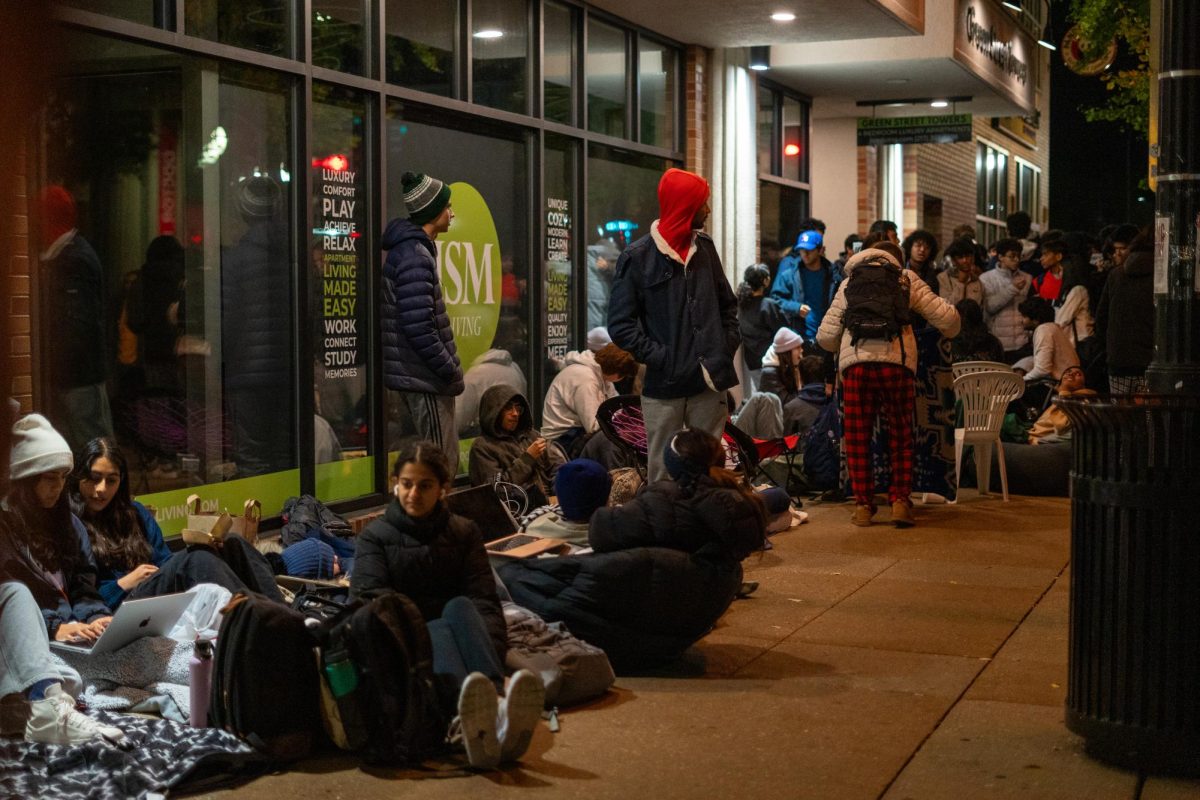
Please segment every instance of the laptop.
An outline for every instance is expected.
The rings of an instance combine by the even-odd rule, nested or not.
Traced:
[[[177,623],[195,596],[190,593],[173,594],[136,600],[126,600],[116,611],[108,627],[95,642],[50,642],[52,648],[61,651],[79,654],[98,655],[113,652],[145,636],[166,636]]]
[[[455,491],[446,495],[445,502],[450,511],[473,521],[478,525],[483,535],[489,556],[508,558],[524,558],[551,552],[560,553],[570,551],[570,545],[561,540],[518,532],[519,527],[511,512],[489,484]]]

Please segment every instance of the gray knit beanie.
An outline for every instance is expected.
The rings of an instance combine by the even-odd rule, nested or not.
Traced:
[[[56,431],[45,417],[39,414],[29,414],[15,421],[12,430],[11,465],[10,477],[13,481],[50,472],[72,469],[74,462],[72,452],[66,440]]]
[[[450,202],[450,188],[440,180],[419,173],[405,172],[402,177],[402,187],[403,197],[409,216],[409,220],[415,224],[422,225],[438,217]]]

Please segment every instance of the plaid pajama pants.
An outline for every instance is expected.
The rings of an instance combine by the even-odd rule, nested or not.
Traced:
[[[870,449],[871,437],[876,417],[882,413],[886,426],[891,463],[891,482],[888,494],[891,503],[901,500],[908,501],[911,494],[914,444],[913,435],[913,419],[915,404],[915,383],[913,373],[904,367],[896,364],[867,362],[853,365],[843,373],[844,423],[844,442],[848,469],[855,499],[858,504],[874,506],[874,479]]]

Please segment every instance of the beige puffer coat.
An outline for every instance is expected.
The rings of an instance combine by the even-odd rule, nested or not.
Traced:
[[[862,362],[879,362],[903,365],[915,374],[917,363],[917,347],[911,326],[906,326],[901,337],[889,342],[881,339],[862,340],[856,345],[851,344],[851,333],[844,328],[843,318],[846,308],[845,290],[852,276],[853,270],[869,259],[882,257],[899,267],[895,258],[882,250],[867,249],[853,256],[845,265],[846,278],[840,284],[832,305],[824,317],[817,334],[817,342],[825,350],[839,353],[839,371],[843,373],[852,365]],[[953,337],[959,332],[960,322],[958,314],[954,307],[933,293],[925,282],[910,270],[904,269],[900,275],[909,282],[909,305],[911,310],[925,319],[947,337]]]

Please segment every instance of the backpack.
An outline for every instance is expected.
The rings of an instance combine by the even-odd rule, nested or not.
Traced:
[[[838,488],[841,465],[840,443],[842,434],[838,413],[838,404],[835,398],[830,398],[823,407],[809,429],[804,433],[801,446],[803,469],[810,488],[823,491]]]
[[[317,634],[321,644],[321,668],[322,721],[334,742],[343,749],[360,752],[368,763],[397,766],[416,765],[444,747],[448,720],[441,707],[432,669],[432,651],[429,633],[418,607],[402,593],[386,592],[370,600],[349,605],[342,614],[327,622]]]
[[[882,339],[888,341],[900,336],[904,327],[910,323],[909,304],[909,286],[900,268],[882,254],[860,262],[848,278],[845,293],[846,308],[843,319],[844,327],[851,332],[851,344],[856,346],[861,339]]]
[[[508,648],[505,661],[506,668],[514,672],[520,669],[527,669],[540,676],[545,687],[545,707],[571,706],[602,696],[615,683],[615,675],[608,658],[603,650],[573,636],[562,622],[547,623],[536,613],[506,600],[502,604],[507,626]]]
[[[214,655],[209,712],[209,725],[235,734],[274,759],[285,761],[305,757],[322,738],[318,698],[318,674],[314,648],[317,642],[313,632],[306,624],[304,615],[262,595],[240,592],[224,607]]]

